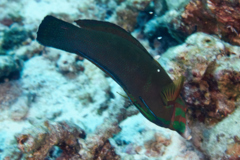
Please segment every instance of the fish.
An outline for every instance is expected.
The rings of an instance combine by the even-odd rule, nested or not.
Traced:
[[[49,15],[47,15],[40,24],[37,33],[37,41],[44,46],[51,47],[73,53],[85,58],[90,61],[102,70],[121,86],[130,100],[148,120],[159,126],[174,130],[187,139],[190,139],[190,134],[186,118],[186,113],[187,107],[181,97],[180,92],[183,86],[184,80],[183,76],[174,81],[169,76],[162,66],[153,58],[138,40],[134,38],[131,34],[119,26],[109,22],[95,20],[83,19],[75,21],[75,24],[69,23]]]

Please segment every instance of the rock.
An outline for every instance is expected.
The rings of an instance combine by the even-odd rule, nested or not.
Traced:
[[[183,8],[188,4],[190,0],[177,0],[179,1],[171,0],[165,0],[166,3],[169,10],[179,10]]]
[[[116,153],[121,156],[122,159],[154,160],[160,157],[163,159],[176,159],[193,160],[191,159],[197,160],[204,159],[204,156],[198,151],[196,149],[192,144],[184,139],[174,131],[157,126],[146,119],[140,114],[128,118],[121,123],[120,126],[123,129],[119,133],[110,139],[111,144],[115,147]]]
[[[126,0],[126,1],[121,3],[121,5],[120,5],[116,8],[116,12],[114,12],[113,16],[109,19],[110,21],[115,23],[117,24],[126,30],[131,32],[132,31],[133,31],[135,26],[137,23],[137,16],[138,16],[140,11],[144,11],[148,6],[151,1],[149,0]]]
[[[4,32],[3,40],[2,44],[2,48],[6,50],[12,49],[14,46],[18,46],[22,44],[22,42],[23,42],[27,39],[28,35],[27,31],[22,27],[18,25],[12,25],[10,29]]]
[[[234,121],[238,121],[232,115],[239,105],[240,99],[240,58],[239,60],[240,52],[240,47],[230,45],[213,36],[208,35],[204,33],[195,33],[187,38],[184,44],[171,48],[161,56],[159,61],[170,75],[174,79],[182,75],[186,76],[186,80],[182,94],[186,103],[189,107],[188,109],[189,125],[192,130],[193,142],[199,149],[205,151],[208,156],[215,159],[219,157],[215,152],[206,152],[211,148],[210,146],[217,144],[212,140],[208,143],[209,135],[216,135],[215,127],[219,133],[228,132],[224,126],[220,124],[226,121],[233,121],[230,127],[234,130],[239,128],[239,124],[234,123]],[[227,155],[222,152],[221,157]],[[210,148],[206,148],[206,144],[209,146]],[[227,148],[225,144],[224,146],[225,150]]]
[[[17,121],[24,120],[22,119],[26,118],[29,108],[30,102],[29,104],[29,100],[27,96],[21,96],[23,97],[19,97],[17,101],[11,106],[10,110],[9,115],[13,120]]]
[[[14,72],[18,72],[22,69],[23,65],[22,61],[19,59],[14,59],[13,57],[5,55],[0,55],[0,78],[9,76],[10,74]]]
[[[24,154],[25,152],[24,156],[27,160],[36,159],[44,159],[48,154],[50,150],[54,145],[58,146],[62,149],[63,153],[61,154],[61,158],[65,158],[70,159],[74,157],[75,158],[80,158],[78,151],[80,148],[79,144],[77,140],[79,138],[85,138],[85,133],[82,129],[75,125],[69,122],[68,123],[64,122],[57,122],[59,123],[53,125],[46,121],[44,126],[36,126],[29,130],[25,130],[20,134],[16,136],[18,147]]]
[[[240,15],[239,17],[240,10],[240,6],[239,1],[219,0],[208,0],[204,1],[200,0],[191,0],[189,4],[186,6],[184,11],[178,16],[172,19],[168,26],[172,33],[177,39],[185,39],[189,35],[195,32],[202,32],[210,34],[215,34],[221,39],[232,44],[236,45],[240,45]]]
[[[11,82],[0,83],[0,107],[1,105],[0,109],[4,110],[9,108],[18,98],[20,95],[21,97],[22,92],[21,83],[15,81],[13,82],[9,81]],[[1,117],[3,117],[3,115],[0,116]]]
[[[60,72],[64,73],[71,72],[75,72],[77,71],[76,66],[76,62],[77,58],[76,60],[77,55],[73,54],[61,54],[61,55],[57,62],[57,66]]]
[[[31,41],[30,43],[19,48],[13,52],[14,55],[20,59],[25,60],[27,60],[31,58],[36,55],[41,54],[43,52],[44,46],[40,45],[37,41]]]

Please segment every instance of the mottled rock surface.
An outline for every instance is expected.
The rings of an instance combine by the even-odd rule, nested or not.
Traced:
[[[186,103],[189,107],[188,110],[189,124],[192,129],[193,142],[197,147],[205,152],[211,148],[204,148],[207,146],[202,144],[209,140],[208,136],[214,134],[211,132],[225,132],[229,132],[221,124],[227,121],[239,121],[232,114],[238,114],[235,110],[239,107],[240,97],[240,83],[239,78],[240,72],[240,47],[231,45],[213,36],[208,35],[204,33],[195,33],[187,38],[185,43],[179,46],[171,48],[165,53],[162,56],[159,61],[173,78],[177,78],[181,75],[185,75],[186,79],[182,95]],[[214,154],[207,151],[207,155],[212,158],[217,158],[220,156],[227,156],[225,152],[218,154]],[[232,130],[239,128],[239,124],[234,122],[231,124]],[[227,148],[226,144],[219,144],[218,142],[219,147]],[[211,145],[216,143],[210,142]]]
[[[208,0],[204,1],[200,0],[192,0],[185,8],[184,12],[179,16],[171,21],[169,27],[173,31],[175,36],[181,39],[195,32],[204,32],[210,34],[214,34],[223,40],[232,44],[240,45],[240,34],[239,36],[240,28],[240,2],[235,0],[234,1],[230,0]]]
[[[77,126],[73,124],[64,122],[60,122],[55,125],[52,125],[47,122],[45,122],[45,126],[36,126],[36,128],[32,128],[32,130],[26,130],[21,133],[22,134],[16,136],[18,147],[23,153],[27,153],[22,156],[28,160],[37,159],[44,159],[48,154],[50,149],[55,145],[60,147],[63,151],[62,155],[61,156],[66,158],[69,159],[76,158],[80,159],[80,155],[78,155],[78,151],[80,147],[77,140],[79,138],[85,138],[85,133],[82,129]]]
[[[17,75],[22,68],[23,66],[22,61],[20,59],[16,59],[11,56],[4,55],[0,55],[0,78],[9,76],[11,73],[15,72],[15,75]]]

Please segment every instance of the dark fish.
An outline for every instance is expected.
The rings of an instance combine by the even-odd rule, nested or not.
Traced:
[[[183,84],[183,77],[179,78],[176,82],[172,81],[166,72],[161,66],[132,35],[117,25],[107,22],[92,20],[81,20],[75,21],[80,27],[71,24],[58,19],[52,16],[46,16],[40,25],[37,35],[37,40],[43,45],[52,47],[67,51],[68,52],[75,53],[89,60],[113,78],[125,91],[131,101],[146,118],[157,125],[175,130],[182,135],[187,133],[186,119],[185,115],[186,107],[179,94]]]

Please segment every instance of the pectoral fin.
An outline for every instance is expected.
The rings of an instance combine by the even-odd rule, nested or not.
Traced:
[[[175,101],[179,95],[181,90],[183,86],[184,78],[182,75],[181,77],[177,79],[177,80],[170,84],[164,87],[162,91],[161,92],[161,96],[166,106],[167,106],[169,101]]]

